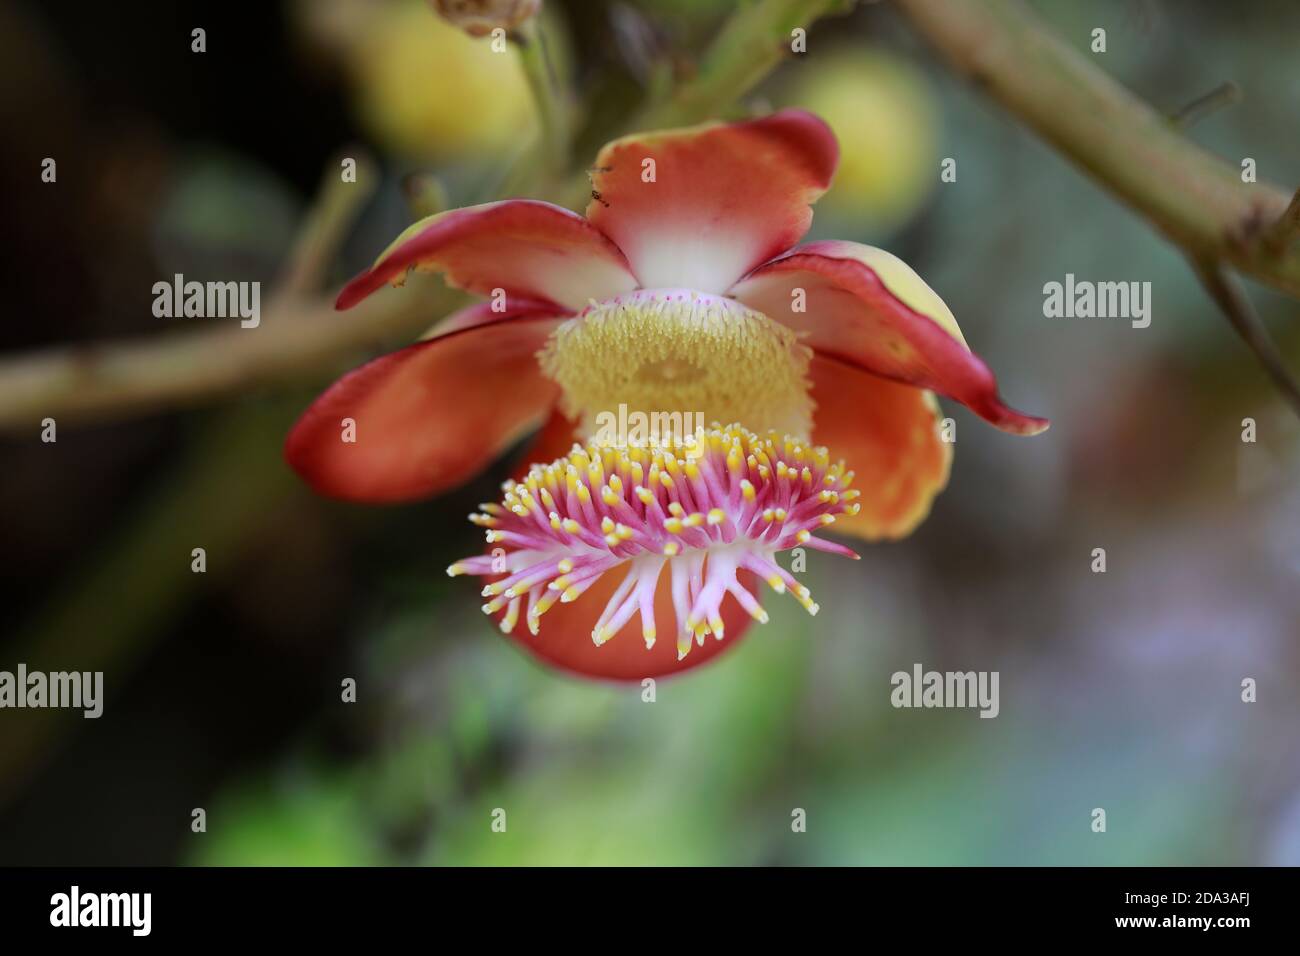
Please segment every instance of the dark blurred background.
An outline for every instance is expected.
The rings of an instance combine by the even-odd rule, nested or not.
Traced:
[[[1202,292],[1178,252],[940,64],[887,2],[815,26],[805,55],[780,68],[749,103],[810,107],[832,122],[845,154],[836,186],[818,206],[814,235],[874,242],[907,259],[946,300],[1016,406],[1052,417],[1053,429],[1032,441],[1005,436],[948,402],[959,432],[951,484],[912,538],[865,548],[860,564],[812,554],[808,575],[823,612],[811,621],[791,602],[766,598],[774,618],[716,664],[660,685],[654,705],[632,689],[586,684],[537,667],[483,621],[474,589],[441,573],[479,539],[462,517],[507,475],[504,462],[455,494],[412,506],[366,509],[316,500],[282,465],[280,445],[292,419],[334,374],[372,353],[180,411],[143,411],[113,422],[60,424],[54,445],[27,428],[0,436],[1,667],[103,669],[107,702],[98,721],[70,712],[0,711],[0,863],[507,863],[1300,864],[1300,426]],[[437,21],[419,0],[303,0],[285,3],[53,4],[18,1],[0,10],[3,352],[160,334],[226,319],[155,319],[151,285],[174,274],[275,281],[323,174],[347,147],[374,156],[384,179],[327,277],[334,284],[367,263],[411,217],[400,183],[409,172],[435,171],[453,205],[474,201],[503,176],[531,130],[530,101],[518,67]],[[1234,163],[1252,156],[1264,180],[1300,185],[1298,6],[1290,2],[1069,2],[1036,4],[1056,30],[1083,50],[1098,25],[1109,34],[1102,66],[1158,108],[1172,112],[1228,79],[1244,100],[1200,122],[1189,135]],[[732,6],[715,0],[602,3],[548,2],[556,60],[588,106],[588,153],[605,116],[625,115],[657,62],[685,70]],[[928,668],[1001,672],[1001,715],[891,709],[889,675],[920,661]],[[1076,277],[1153,283],[1153,324],[1043,318],[1042,285]],[[1300,304],[1255,287],[1250,290],[1292,365],[1300,368]],[[958,182],[938,182],[942,158],[958,158]],[[509,833],[490,832],[492,808],[508,808]],[[190,573],[191,548],[207,548],[207,574]],[[57,184],[38,179],[45,156],[58,158]],[[808,811],[808,833],[790,832],[793,807]],[[1108,832],[1090,832],[1092,808],[1107,809]],[[345,677],[358,680],[358,703],[339,700]],[[207,53],[190,52],[193,27],[206,29]],[[1241,702],[1242,679],[1258,681],[1258,702]],[[207,833],[191,832],[191,810],[207,810]],[[1243,418],[1256,420],[1258,442],[1242,443]],[[1096,547],[1107,549],[1107,573],[1091,572]]]

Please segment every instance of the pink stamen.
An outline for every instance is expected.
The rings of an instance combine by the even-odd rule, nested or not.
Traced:
[[[558,601],[574,602],[608,571],[629,564],[627,575],[608,601],[591,634],[596,645],[604,644],[639,614],[647,648],[656,641],[654,609],[656,589],[665,564],[669,569],[679,659],[709,634],[724,637],[722,604],[728,594],[756,620],[768,620],[757,599],[736,577],[740,570],[755,572],[779,592],[787,591],[812,614],[818,610],[808,591],[774,561],[777,552],[801,545],[853,558],[858,556],[845,546],[816,537],[814,531],[859,508],[848,491],[853,477],[840,462],[831,464],[827,451],[772,434],[763,438],[735,425],[691,437],[691,444],[643,449],[590,445],[548,465],[533,466],[522,482],[506,482],[502,505],[487,505],[470,519],[487,529],[488,543],[513,546],[503,556],[472,556],[449,567],[449,575],[472,574],[497,578],[483,588],[485,613],[502,614],[501,629],[512,630],[522,611],[532,634],[538,634],[540,617]]]

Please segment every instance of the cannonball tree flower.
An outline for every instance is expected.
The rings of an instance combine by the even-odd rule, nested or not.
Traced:
[[[885,250],[840,240],[797,244],[812,222],[811,204],[828,188],[839,156],[835,139],[821,119],[803,111],[787,110],[756,120],[628,136],[603,147],[591,172],[592,196],[584,218],[548,202],[508,200],[442,213],[412,225],[338,295],[338,308],[347,308],[388,284],[401,285],[411,270],[442,273],[450,284],[490,298],[448,318],[432,337],[348,372],[311,405],[289,435],[285,453],[292,466],[321,494],[355,501],[396,502],[431,496],[466,481],[523,436],[543,424],[526,462],[552,462],[597,433],[599,420],[621,408],[648,413],[685,413],[781,436],[780,448],[826,446],[845,461],[860,497],[831,516],[835,530],[869,540],[904,537],[922,520],[949,473],[952,446],[938,434],[936,393],[955,399],[1003,431],[1030,436],[1049,424],[1005,405],[989,368],[968,347],[949,308],[911,268]],[[698,612],[718,611],[718,629],[703,617],[703,630],[727,635],[680,656],[675,641],[657,641],[647,650],[626,607],[631,594],[644,626],[647,586],[637,564],[652,547],[591,577],[581,598],[551,606],[536,638],[517,624],[526,585],[531,609],[535,575],[590,554],[558,555],[559,539],[540,549],[516,528],[489,528],[517,550],[545,553],[538,568],[505,554],[505,568],[478,560],[461,562],[457,570],[527,576],[509,585],[522,602],[489,600],[488,610],[533,653],[561,667],[592,676],[638,680],[695,666],[736,642],[750,616],[745,599],[706,572],[715,550],[690,529],[697,546],[664,556],[671,567],[704,559],[699,578],[687,570],[689,604]],[[590,547],[637,524],[601,510],[607,490],[569,459],[564,471],[565,511],[553,509],[567,542]],[[739,516],[717,502],[742,486],[726,483],[712,452],[719,483],[680,500],[683,514],[663,518],[707,522],[715,506],[737,528]],[[606,461],[601,451],[601,469],[617,471],[621,489],[609,488],[645,524],[650,504],[620,470],[637,459]],[[518,507],[553,531],[549,510],[539,517],[514,485],[515,501],[485,509],[485,518],[514,524]],[[757,496],[782,497],[793,460],[783,477],[770,453],[767,474],[747,477]],[[678,616],[669,572],[656,578],[658,620]],[[710,588],[733,598],[696,606],[691,587]],[[343,418],[356,422],[356,442],[339,441]],[[754,568],[741,561],[734,577],[744,587]],[[752,447],[751,438],[717,439],[730,446]],[[604,632],[626,616],[615,640]]]

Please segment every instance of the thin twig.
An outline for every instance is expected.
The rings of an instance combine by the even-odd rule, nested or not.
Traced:
[[[1214,89],[1189,103],[1171,116],[1171,122],[1184,129],[1189,128],[1212,113],[1241,101],[1241,88],[1233,81],[1227,81]]]
[[[1241,283],[1218,262],[1191,258],[1192,265],[1205,289],[1223,312],[1236,332],[1266,371],[1284,398],[1300,417],[1300,384],[1287,368],[1284,360],[1255,309]]]
[[[294,296],[317,291],[327,279],[328,270],[361,209],[373,195],[378,184],[379,175],[375,163],[357,150],[351,150],[345,155],[341,155],[326,167],[316,199],[300,229],[286,267],[277,284],[276,294]],[[350,158],[356,165],[345,180],[343,163]]]
[[[521,64],[535,103],[540,131],[542,160],[546,172],[552,174],[564,168],[567,163],[570,137],[569,112],[548,54],[545,31],[540,18],[534,18],[521,27],[512,37],[518,50]]]

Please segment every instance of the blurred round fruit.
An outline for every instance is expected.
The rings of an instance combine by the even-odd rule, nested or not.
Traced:
[[[823,54],[809,53],[782,99],[815,112],[830,124],[839,141],[842,158],[830,191],[817,203],[817,214],[838,223],[847,221],[856,234],[891,232],[914,215],[939,181],[938,131],[939,109],[926,75],[904,59],[878,48],[856,48]]]
[[[412,160],[456,160],[487,153],[514,152],[530,143],[536,127],[530,92],[513,45],[494,53],[492,39],[474,39],[440,19],[423,0],[392,0],[374,5],[366,28],[346,52],[354,86],[354,105],[360,121],[383,149]]]

